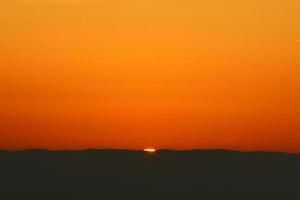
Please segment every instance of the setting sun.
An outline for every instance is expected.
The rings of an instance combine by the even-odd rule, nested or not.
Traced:
[[[156,152],[156,149],[152,148],[145,148],[143,151],[145,152],[152,153]]]

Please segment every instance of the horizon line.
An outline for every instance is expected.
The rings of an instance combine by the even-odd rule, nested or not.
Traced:
[[[167,152],[165,151],[174,152],[190,152],[194,151],[211,152],[216,152],[216,151],[220,152],[224,152],[245,153],[259,153],[278,154],[299,155],[300,155],[300,152],[289,152],[279,151],[259,150],[243,150],[225,149],[221,148],[207,149],[202,149],[198,148],[192,149],[179,149],[163,148],[161,149],[156,149],[156,152]],[[35,151],[56,152],[77,152],[96,151],[117,151],[138,152],[142,152],[145,150],[143,149],[138,149],[108,148],[94,148],[74,149],[58,149],[38,148],[28,148],[24,149],[18,149],[14,150],[8,149],[0,149],[0,152],[18,152]]]

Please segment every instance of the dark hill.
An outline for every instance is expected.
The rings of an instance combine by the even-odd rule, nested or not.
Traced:
[[[163,150],[153,154],[149,154],[139,151],[103,150],[67,151],[28,150],[15,152],[0,151],[0,200],[24,199],[55,200],[80,199],[84,200],[95,199],[102,200],[125,199],[174,200],[178,199],[221,200],[266,200],[271,199],[290,200],[300,200],[300,155],[280,153],[248,152],[240,152],[219,150],[207,151],[196,150],[192,151],[175,151]]]

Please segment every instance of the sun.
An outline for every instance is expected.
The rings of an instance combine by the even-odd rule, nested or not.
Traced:
[[[144,152],[151,153],[155,153],[156,151],[156,149],[152,148],[147,148],[143,149]]]

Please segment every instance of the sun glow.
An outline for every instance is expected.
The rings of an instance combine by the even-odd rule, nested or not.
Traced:
[[[152,148],[145,148],[143,151],[145,152],[152,153],[156,152],[156,149]]]

